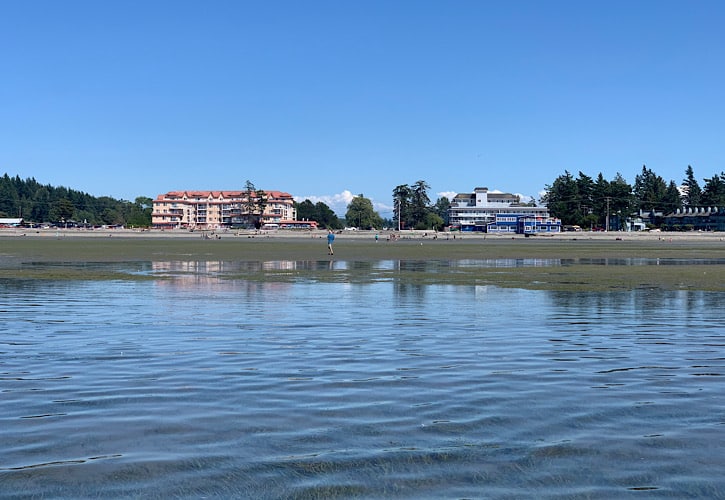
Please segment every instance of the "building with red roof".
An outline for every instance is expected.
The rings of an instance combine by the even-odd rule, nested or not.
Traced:
[[[242,190],[230,191],[174,191],[158,195],[153,202],[152,223],[155,228],[217,229],[239,227],[258,227],[278,225],[296,221],[296,211],[293,198],[289,193],[278,191],[258,191],[250,193]],[[316,227],[315,221],[304,221],[312,224]]]

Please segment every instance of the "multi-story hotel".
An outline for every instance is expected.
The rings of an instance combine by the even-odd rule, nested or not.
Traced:
[[[272,227],[303,227],[300,221],[296,221],[296,211],[293,198],[289,193],[277,191],[264,191],[266,201],[262,215],[249,213],[249,193],[245,191],[175,191],[160,195],[153,201],[152,222],[154,227],[163,228],[216,229],[233,227],[250,226],[258,217],[263,226]],[[316,227],[315,221],[305,221],[308,227]]]
[[[451,201],[449,211],[449,219],[451,227],[456,227],[463,231],[476,231],[494,233],[516,233],[523,234],[547,232],[561,232],[561,220],[550,217],[547,207],[538,207],[520,204],[520,196],[508,193],[491,193],[484,187],[478,187],[471,193],[457,194]]]

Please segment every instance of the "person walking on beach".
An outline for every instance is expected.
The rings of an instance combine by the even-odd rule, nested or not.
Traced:
[[[335,236],[332,230],[329,230],[328,233],[327,237],[328,247],[328,255],[334,255],[333,246],[332,247],[335,237]]]

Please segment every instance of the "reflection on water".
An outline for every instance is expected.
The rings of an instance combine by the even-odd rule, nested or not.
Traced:
[[[291,271],[330,270],[401,271],[434,273],[439,272],[446,272],[460,268],[515,268],[538,267],[558,267],[570,265],[623,266],[633,266],[666,265],[670,266],[687,265],[725,265],[725,259],[671,259],[649,258],[611,258],[549,259],[529,258],[505,259],[492,259],[428,260],[394,260],[362,261],[328,260],[280,261],[154,261],[141,266],[137,272],[174,275],[191,274],[199,276],[218,276],[226,274],[254,273],[262,271]]]
[[[635,315],[642,321],[651,323],[655,326],[665,327],[672,321],[688,321],[699,320],[697,324],[704,325],[719,326],[717,321],[721,316],[719,312],[725,307],[725,294],[719,293],[709,293],[701,291],[686,291],[682,290],[666,291],[656,294],[646,290],[634,290],[628,293],[577,294],[555,291],[551,291],[547,294],[557,308],[577,314],[587,313],[600,320],[604,320],[602,313],[608,314],[614,308],[627,310],[628,314]],[[616,321],[612,321],[612,326],[617,327]],[[694,310],[697,318],[693,318],[692,311]]]
[[[151,281],[0,281],[0,319],[5,329],[0,338],[0,497],[60,497],[427,498],[615,498],[645,494],[672,498],[725,496],[723,451],[725,351],[725,293],[636,289],[630,292],[561,292],[418,283],[406,277],[417,270],[445,269],[468,263],[372,262],[309,261],[277,263],[153,263],[128,270],[165,278]],[[271,273],[316,270],[400,271],[400,276],[378,281],[318,281],[305,277],[284,282],[254,280],[252,275],[262,269]]]

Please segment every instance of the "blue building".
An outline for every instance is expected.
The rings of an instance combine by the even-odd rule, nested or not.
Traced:
[[[496,214],[494,222],[487,225],[486,233],[523,234],[557,233],[561,232],[561,220],[556,218],[514,213],[507,213],[505,214]]]

